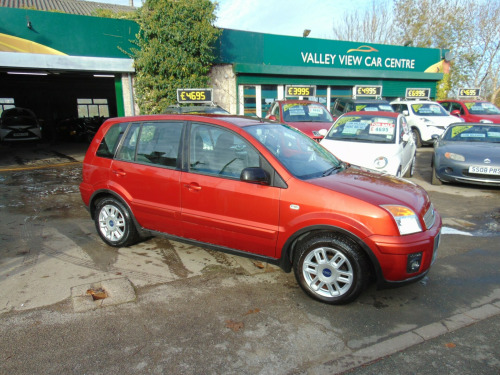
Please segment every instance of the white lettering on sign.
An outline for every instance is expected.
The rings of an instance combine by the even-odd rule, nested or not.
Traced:
[[[393,58],[389,57],[384,59],[382,57],[372,56],[366,56],[366,57],[348,54],[342,55],[323,53],[301,52],[302,61],[306,64],[321,65],[356,66],[365,67],[399,69],[415,69],[415,60],[411,59]]]

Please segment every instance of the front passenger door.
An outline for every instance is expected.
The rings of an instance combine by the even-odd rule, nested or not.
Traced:
[[[280,188],[249,183],[240,180],[241,171],[247,167],[261,167],[263,162],[262,157],[252,145],[238,134],[225,128],[203,123],[192,123],[189,137],[188,170],[182,174],[181,181],[182,218],[184,237],[228,248],[274,257],[278,232]]]

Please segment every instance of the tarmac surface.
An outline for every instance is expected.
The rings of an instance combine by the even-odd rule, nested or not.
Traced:
[[[353,304],[332,307],[310,300],[298,287],[292,274],[286,274],[275,267],[158,238],[150,239],[131,248],[113,249],[102,244],[87,213],[82,207],[78,191],[80,165],[86,144],[40,144],[33,147],[0,145],[0,339],[0,374],[63,373],[88,374],[339,374],[500,374],[500,295],[499,252],[500,193],[499,189],[469,188],[452,185],[436,187],[429,184],[429,148],[419,150],[418,174],[413,179],[428,190],[444,220],[443,241],[436,264],[424,281],[401,288],[378,291],[371,287]],[[107,298],[94,300],[87,291],[98,292],[102,289],[108,293]],[[468,208],[456,203],[457,195]]]

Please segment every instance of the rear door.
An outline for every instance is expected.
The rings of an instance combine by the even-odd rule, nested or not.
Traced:
[[[120,193],[128,202],[136,219],[142,227],[175,235],[180,235],[180,175],[181,177],[179,154],[181,137],[184,125],[183,121],[157,121],[153,122],[138,122],[131,125],[116,155],[111,167],[110,188]]]
[[[239,178],[242,170],[247,167],[258,167],[264,162],[257,150],[241,136],[225,128],[203,123],[192,123],[189,136],[188,171],[183,173],[181,179],[182,218],[184,237],[211,244],[267,256],[274,257],[278,232],[280,188],[243,182]]]

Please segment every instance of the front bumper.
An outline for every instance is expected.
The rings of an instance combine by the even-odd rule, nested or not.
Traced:
[[[442,220],[438,212],[435,212],[435,223],[431,228],[423,232],[404,236],[391,237],[385,236],[370,236],[366,241],[374,251],[380,267],[377,280],[378,287],[389,287],[401,285],[416,281],[425,276],[436,259],[441,237]],[[408,273],[407,268],[409,255],[421,253],[421,263],[419,268],[416,272]]]

